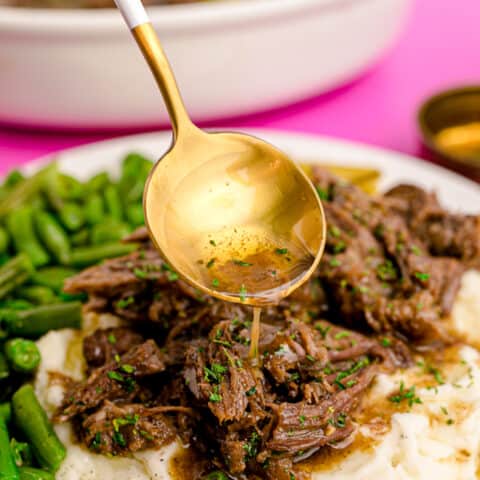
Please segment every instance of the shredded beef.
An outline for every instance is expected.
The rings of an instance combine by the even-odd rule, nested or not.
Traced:
[[[89,368],[94,368],[102,366],[113,361],[116,355],[122,355],[130,350],[131,347],[141,344],[144,340],[140,334],[132,329],[123,327],[101,330],[97,330],[92,334],[84,339],[83,344],[83,354]]]
[[[310,476],[295,465],[327,446],[346,446],[353,437],[355,410],[378,372],[389,372],[411,365],[410,346],[417,348],[448,342],[443,319],[449,313],[465,268],[479,265],[479,217],[453,215],[441,209],[435,196],[411,186],[400,186],[381,197],[372,197],[318,169],[314,169],[314,181],[324,204],[328,225],[326,252],[312,279],[279,305],[263,309],[258,359],[249,358],[252,311],[243,305],[226,304],[202,294],[180,280],[175,272],[157,254],[143,228],[126,240],[140,244],[139,250],[125,257],[110,260],[86,270],[67,282],[65,289],[71,293],[88,292],[90,311],[113,313],[128,321],[129,326],[97,331],[84,339],[83,351],[87,364],[87,378],[84,382],[68,384],[64,400],[56,415],[56,421],[73,421],[79,440],[94,452],[111,455],[125,455],[149,448],[160,448],[178,436],[204,459],[198,478],[212,469],[222,468],[233,478],[265,478],[271,480],[307,480]]]
[[[128,352],[105,365],[93,371],[86,381],[75,386],[66,393],[63,404],[59,410],[57,418],[62,421],[66,421],[77,415],[95,407],[105,400],[117,400],[130,401],[138,395],[141,389],[137,380],[165,370],[164,355],[153,340],[149,340],[132,348]]]
[[[434,196],[417,189],[423,196],[412,200],[403,187],[396,193],[403,199],[394,201],[395,191],[391,191],[386,197],[370,197],[355,187],[338,180],[320,169],[314,169],[314,180],[323,193],[325,199],[324,206],[329,227],[328,231],[326,251],[317,274],[326,292],[333,310],[348,324],[357,328],[368,328],[377,332],[394,332],[417,342],[425,344],[448,340],[441,320],[449,314],[465,267],[478,261],[480,249],[473,246],[479,244],[479,217],[452,215],[440,208]],[[465,222],[461,235],[463,240],[445,242],[442,248],[433,246],[430,233],[426,234],[422,229],[428,223],[425,215],[418,213],[424,203],[431,210],[432,203],[451,224]],[[466,247],[461,251],[457,248],[461,242]]]

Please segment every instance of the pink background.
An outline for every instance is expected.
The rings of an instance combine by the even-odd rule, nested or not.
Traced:
[[[365,142],[413,154],[420,155],[420,146],[415,121],[417,108],[424,98],[440,89],[465,84],[480,84],[480,0],[417,0],[408,25],[399,42],[383,61],[362,77],[351,84],[335,91],[286,108],[236,120],[222,121],[224,125],[240,127],[262,127],[294,131],[318,133]],[[0,169],[4,170],[56,150],[115,136],[114,134],[82,134],[24,131],[0,127]]]

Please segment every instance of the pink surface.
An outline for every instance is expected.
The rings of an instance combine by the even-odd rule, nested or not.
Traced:
[[[287,108],[233,121],[222,122],[230,126],[261,127],[328,135],[365,142],[413,154],[419,154],[420,148],[415,122],[416,111],[421,101],[427,96],[442,88],[467,84],[480,84],[480,58],[478,54],[480,43],[480,0],[417,0],[408,26],[397,46],[378,66],[355,82],[334,92],[326,94]],[[0,128],[0,169],[4,170],[56,150],[115,136],[114,134],[97,134],[47,133]]]

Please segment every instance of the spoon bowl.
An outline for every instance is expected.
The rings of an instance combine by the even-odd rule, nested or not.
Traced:
[[[319,198],[309,179],[284,153],[258,138],[236,133],[206,133],[193,127],[189,134],[181,137],[155,166],[146,185],[144,200],[146,222],[152,238],[163,257],[183,278],[205,293],[230,301],[256,305],[275,303],[289,294],[311,275],[319,262],[325,244],[325,221]]]
[[[221,299],[258,306],[277,303],[308,279],[320,261],[325,242],[325,218],[319,197],[307,176],[287,155],[260,139],[237,133],[207,133],[197,128],[188,116],[171,68],[140,0],[115,0],[152,71],[161,91],[172,122],[173,139],[171,148],[153,168],[144,191],[144,207],[146,223],[153,241],[170,268],[201,291]]]

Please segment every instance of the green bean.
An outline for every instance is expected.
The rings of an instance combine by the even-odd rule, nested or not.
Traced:
[[[87,244],[88,244],[90,236],[90,231],[86,228],[83,229],[78,231],[70,236],[70,239],[72,246],[83,246]]]
[[[10,446],[15,463],[19,467],[27,466],[31,466],[33,462],[32,452],[29,444],[24,442],[19,442],[13,437],[10,442]]]
[[[47,471],[30,467],[20,467],[19,470],[20,476],[20,480],[55,480],[54,475]]]
[[[5,420],[0,416],[0,480],[19,480],[19,473],[12,454],[9,443],[9,435],[6,424]]]
[[[76,231],[82,227],[85,223],[85,217],[84,212],[81,206],[75,203],[71,202],[65,202],[62,207],[58,209],[58,214],[60,219],[62,223],[68,230],[72,231]]]
[[[116,257],[125,255],[133,251],[138,247],[134,244],[112,243],[101,245],[97,245],[77,248],[72,250],[71,259],[71,265],[78,267],[86,267],[98,263],[104,259]]]
[[[106,219],[105,221],[99,224],[95,225],[92,229],[91,234],[91,238],[92,244],[97,245],[118,241],[122,239],[128,235],[132,231],[127,224],[111,219]]]
[[[10,372],[8,364],[6,357],[3,352],[0,351],[0,380],[7,378],[10,374]]]
[[[135,153],[131,153],[125,158],[122,165],[122,172],[119,184],[119,188],[122,198],[127,204],[141,200],[143,193],[146,180],[153,165],[153,163],[141,155]]]
[[[0,253],[0,266],[2,266],[6,264],[11,258],[7,253]]]
[[[33,225],[33,209],[27,205],[19,208],[14,212],[8,215],[6,224],[10,235],[13,240],[14,245],[17,251],[26,253],[30,258],[34,266],[41,266],[47,264],[50,259],[49,255],[40,243],[35,233]]]
[[[127,155],[124,159],[122,163],[122,170],[121,179],[130,178],[135,178],[140,173],[144,174],[146,173],[148,174],[154,164],[153,162],[142,155],[134,152]]]
[[[135,203],[127,206],[126,209],[126,217],[130,225],[134,227],[138,227],[144,225],[145,222],[144,215],[143,205],[140,203]]]
[[[34,307],[33,303],[25,299],[21,298],[8,298],[6,299],[1,301],[0,304],[0,309],[19,310],[26,310],[31,308]]]
[[[48,208],[48,205],[43,195],[37,195],[30,200],[28,204],[34,209],[37,210],[44,210]]]
[[[11,337],[16,337],[37,338],[52,330],[57,330],[66,328],[81,329],[82,313],[82,304],[79,302],[69,302],[50,305],[44,305],[27,310],[17,311],[4,309],[0,310],[0,323]]]
[[[55,292],[59,292],[63,290],[64,283],[67,278],[74,276],[77,272],[77,270],[71,268],[65,267],[56,266],[52,267],[45,267],[34,272],[31,278],[32,283],[42,286],[48,287],[55,291]]]
[[[52,472],[57,471],[66,455],[66,449],[60,441],[47,417],[46,413],[41,406],[36,397],[32,385],[24,385],[14,394],[12,400],[13,416],[16,427],[22,432],[24,436],[30,444],[35,457],[41,466]]]
[[[89,192],[99,192],[103,190],[110,182],[110,178],[107,172],[101,172],[90,178],[87,183],[86,187]]]
[[[8,233],[5,228],[1,227],[0,228],[0,253],[4,253],[8,251],[8,248],[10,241]]]
[[[24,180],[15,185],[0,201],[0,218],[4,218],[8,214],[27,202],[38,194],[44,188],[48,178],[57,171],[57,167],[55,163],[52,163],[45,168],[41,170],[36,174],[31,177]]]
[[[14,294],[33,303],[37,305],[46,305],[58,302],[58,298],[55,293],[51,288],[39,285],[27,285],[29,286],[24,286],[17,289]]]
[[[4,183],[4,187],[9,188],[13,187],[21,182],[25,179],[24,175],[18,170],[15,169],[10,171],[6,178]]]
[[[105,216],[105,212],[104,201],[100,194],[94,193],[87,198],[85,203],[84,210],[86,220],[89,225],[94,225],[102,222]]]
[[[59,300],[63,302],[74,302],[78,301],[83,302],[87,300],[89,296],[85,293],[71,294],[64,292],[60,292],[58,296]]]
[[[54,217],[49,213],[45,211],[38,211],[34,217],[34,224],[37,232],[40,239],[47,248],[53,257],[59,262],[63,264],[68,264],[70,257],[70,244],[66,233]]]
[[[104,191],[104,197],[105,201],[106,209],[109,215],[113,218],[117,220],[122,220],[123,215],[122,208],[122,204],[119,192],[114,185],[108,185]]]
[[[9,402],[5,402],[0,404],[0,417],[1,419],[2,417],[5,422],[5,423],[9,423],[11,419],[11,413],[12,415],[11,409],[11,405]]]
[[[10,292],[27,281],[34,274],[34,268],[30,259],[25,253],[21,253],[0,267],[0,298],[5,297]]]
[[[40,352],[34,341],[17,338],[8,341],[5,345],[5,354],[9,363],[9,364],[14,371],[25,374],[30,373],[36,370],[40,364],[41,358]]]
[[[64,174],[59,174],[59,188],[60,194],[62,199],[69,200],[81,200],[84,196],[86,192],[85,185],[75,178],[71,176]]]

